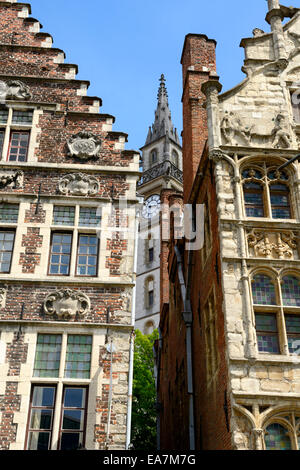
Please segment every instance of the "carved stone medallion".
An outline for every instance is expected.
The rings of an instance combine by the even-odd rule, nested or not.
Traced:
[[[80,317],[82,317],[89,313],[90,309],[90,301],[88,297],[84,294],[78,291],[73,290],[69,289],[63,289],[50,294],[46,298],[44,302],[44,311],[47,315],[52,316],[56,314],[59,319],[68,319],[73,318],[77,315]]]
[[[4,170],[0,172],[0,190],[9,187],[19,188],[22,187],[23,183],[23,172],[21,171],[6,171]]]
[[[68,194],[75,195],[83,196],[92,195],[96,195],[99,191],[100,187],[99,183],[96,178],[90,175],[79,173],[73,173],[75,174],[70,174],[63,177],[59,182],[59,192],[66,195]]]
[[[86,132],[80,132],[77,134],[72,136],[67,142],[68,147],[70,156],[78,158],[83,161],[87,160],[94,157],[98,157],[101,147],[101,140],[97,137],[90,133]]]
[[[29,87],[27,86],[22,82],[18,80],[11,80],[6,83],[5,98],[11,100],[11,99],[18,100],[29,100],[33,97],[29,90]]]

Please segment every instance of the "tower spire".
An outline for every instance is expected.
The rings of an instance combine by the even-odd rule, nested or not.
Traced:
[[[158,103],[157,104],[157,108],[155,112],[155,119],[153,124],[148,133],[145,145],[147,145],[163,137],[168,133],[169,137],[179,145],[180,143],[178,135],[176,130],[173,125],[171,117],[171,113],[169,107],[168,98],[168,94],[167,89],[165,84],[166,80],[164,74],[161,74],[159,81],[160,83],[157,96]]]

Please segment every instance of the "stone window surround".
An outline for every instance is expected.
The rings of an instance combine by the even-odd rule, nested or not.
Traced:
[[[280,283],[283,276],[292,275],[299,278],[300,283],[300,272],[292,269],[286,269],[278,273],[269,268],[261,266],[252,271],[249,278],[249,282],[252,310],[252,315],[253,325],[255,325],[255,313],[272,313],[276,314],[278,333],[278,337],[280,353],[275,355],[276,357],[281,358],[282,356],[295,357],[289,353],[288,343],[285,322],[285,314],[296,314],[300,315],[300,307],[288,306],[283,305]],[[268,275],[275,287],[276,305],[253,305],[252,287],[253,277],[258,274]],[[268,358],[273,353],[262,352],[258,351],[257,340],[256,341],[256,348],[258,356]]]
[[[0,155],[0,162],[7,162],[8,153],[10,145],[11,133],[13,131],[26,131],[30,132],[29,142],[27,156],[27,162],[33,161],[33,157],[35,145],[35,135],[36,125],[38,117],[39,112],[32,107],[24,105],[20,106],[13,105],[15,106],[8,106],[8,118],[5,124],[0,124],[0,129],[5,130],[3,146],[2,151],[2,155]],[[33,116],[31,124],[16,124],[12,123],[13,111],[33,111]],[[18,162],[9,162],[12,163],[18,164]]]
[[[153,308],[155,303],[155,293],[154,295],[155,289],[155,283],[154,276],[150,275],[151,276],[147,276],[144,282],[144,290],[145,294],[144,299],[144,304],[146,309],[149,310]],[[151,306],[149,303],[149,294],[152,290],[153,294],[153,302]],[[152,289],[149,288],[152,287]]]
[[[255,157],[255,159],[248,160],[242,164],[240,168],[241,187],[241,193],[243,201],[242,205],[243,217],[248,220],[263,220],[268,219],[272,221],[272,222],[282,220],[288,221],[297,219],[296,209],[297,205],[295,200],[295,196],[292,187],[294,172],[288,167],[283,171],[288,175],[289,179],[285,183],[289,189],[289,204],[291,215],[291,219],[278,219],[272,217],[272,211],[270,198],[269,183],[265,175],[263,174],[261,181],[261,184],[263,188],[263,204],[265,212],[265,217],[257,217],[247,216],[246,213],[244,201],[244,194],[243,181],[245,180],[241,174],[247,169],[251,169],[260,171],[261,173],[268,172],[279,167],[282,163],[282,161],[275,162],[274,158],[270,162],[270,164],[266,165],[266,161],[263,160],[264,166],[258,165],[258,163],[262,163],[262,157]]]
[[[69,275],[58,277],[83,277],[76,274],[77,260],[77,254],[79,238],[79,235],[97,235],[98,237],[97,269],[97,273],[101,272],[100,271],[100,248],[101,240],[99,231],[99,227],[83,226],[79,225],[80,207],[98,207],[100,206],[73,204],[60,204],[56,203],[52,205],[52,213],[51,218],[52,222],[50,228],[51,234],[49,247],[49,251],[47,271],[48,276],[58,276],[49,274],[50,259],[51,253],[51,249],[52,237],[53,233],[68,233],[72,234],[71,247],[70,261],[69,270]],[[53,216],[54,206],[60,206],[67,207],[75,207],[75,216],[74,225],[69,226],[67,225],[59,225],[53,224]],[[96,276],[84,276],[84,277],[93,278],[98,277],[98,273]]]
[[[62,340],[59,373],[57,378],[31,377],[31,387],[34,385],[54,385],[56,388],[56,392],[52,430],[52,441],[50,445],[50,450],[57,450],[57,444],[59,439],[60,427],[60,421],[62,409],[62,400],[64,387],[68,385],[75,386],[84,386],[88,387],[91,383],[91,379],[85,379],[65,378],[64,375],[67,347],[68,333],[62,331],[45,329],[36,331],[36,339],[35,348],[36,350],[37,338],[38,334],[62,334]],[[92,347],[91,366],[95,360],[93,356],[95,353],[95,348]],[[92,336],[92,332],[85,333],[81,332],[77,334],[88,334]],[[89,388],[87,391],[87,404],[89,401],[88,399],[89,395]],[[27,420],[29,420],[29,410]],[[93,345],[94,342],[92,338],[92,345]],[[76,334],[71,332],[68,334]],[[86,421],[86,429],[88,424]],[[27,441],[24,445],[27,446]],[[35,351],[34,352],[34,358],[35,356]]]
[[[279,424],[285,428],[287,432],[287,436],[290,438],[291,446],[291,450],[299,450],[298,438],[300,429],[300,421],[296,424],[296,414],[299,419],[300,415],[298,411],[298,413],[292,412],[287,411],[279,414],[274,415],[267,420],[263,427],[263,449],[266,450],[265,435],[266,437],[268,426],[275,424]],[[291,414],[291,422],[285,419],[285,416],[289,415]]]

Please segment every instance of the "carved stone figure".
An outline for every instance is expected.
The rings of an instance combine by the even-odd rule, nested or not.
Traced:
[[[7,187],[11,187],[18,188],[22,186],[23,182],[23,172],[21,171],[14,171],[16,172],[8,171],[1,171],[0,174],[0,189],[3,189]]]
[[[253,28],[253,37],[259,37],[263,35],[264,34],[266,33],[261,29],[259,28],[255,28],[254,30]]]
[[[84,294],[78,291],[73,290],[69,289],[62,289],[48,295],[44,302],[44,311],[47,315],[51,316],[56,315],[60,319],[66,319],[75,318],[76,314],[77,316],[82,317],[89,313],[90,309],[90,301],[88,297]]]
[[[101,147],[101,141],[99,138],[88,132],[80,132],[77,134],[72,136],[67,142],[69,153],[72,157],[76,157],[83,161],[87,160],[94,157],[98,157]]]
[[[60,193],[64,194],[79,195],[79,196],[96,195],[99,191],[100,187],[99,183],[96,178],[90,175],[79,173],[70,174],[65,176],[60,180],[59,185],[59,189]]]
[[[275,119],[275,126],[273,130],[272,129],[273,143],[273,147],[276,148],[283,148],[283,144],[287,149],[291,146],[292,140],[289,130],[289,125],[284,115],[280,114],[279,113]]]
[[[0,307],[1,309],[5,308],[6,302],[6,295],[8,287],[9,286],[5,285],[0,288]]]
[[[221,122],[221,132],[225,140],[227,145],[235,145],[234,137],[241,136],[245,141],[247,145],[251,145],[251,128],[244,127],[240,119],[234,112],[230,112],[226,111],[224,116]]]
[[[11,80],[7,82],[7,88],[5,93],[6,95],[6,99],[25,100],[29,100],[33,97],[29,90],[29,87],[27,86],[22,82],[18,80]]]

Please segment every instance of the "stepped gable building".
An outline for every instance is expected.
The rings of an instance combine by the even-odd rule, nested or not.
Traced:
[[[179,137],[173,125],[168,100],[168,95],[165,83],[165,77],[161,74],[154,123],[149,129],[145,145],[141,148],[143,172],[138,185],[138,192],[144,199],[144,204],[141,212],[138,249],[137,278],[136,313],[136,328],[145,334],[149,334],[159,325],[160,311],[160,228],[161,224],[160,209],[163,198],[162,193],[178,191],[182,192],[182,150]]]
[[[136,200],[136,183],[139,177],[139,156],[137,152],[124,150],[127,134],[112,131],[113,116],[99,113],[101,98],[87,96],[88,81],[76,80],[77,66],[65,63],[64,51],[52,47],[52,35],[40,31],[40,22],[31,17],[30,4],[1,0],[0,5],[0,156],[0,450],[126,449],[130,441],[130,410],[131,398],[128,392],[132,374],[133,329],[132,306],[134,302],[134,240],[122,236],[121,228],[135,230],[135,210],[130,207]],[[129,210],[124,214],[118,207],[118,198],[127,199]]]
[[[160,403],[161,449],[215,449],[280,450],[299,449],[300,403],[300,269],[299,247],[300,237],[300,174],[299,151],[300,124],[299,103],[300,55],[300,9],[280,5],[278,0],[268,0],[267,22],[272,31],[253,30],[253,36],[242,40],[241,45],[245,50],[244,71],[247,77],[234,88],[222,94],[215,62],[215,42],[203,35],[191,34],[186,36],[182,56],[183,78],[183,159],[184,203],[192,204],[196,214],[196,205],[205,204],[204,231],[204,244],[201,250],[188,249],[185,239],[171,242],[168,251],[168,275],[163,281],[166,285],[170,281],[169,294],[165,297],[161,312],[158,358],[158,391]]]

